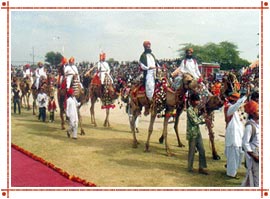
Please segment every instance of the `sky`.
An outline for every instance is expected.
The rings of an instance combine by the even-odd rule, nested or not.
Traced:
[[[246,10],[216,10],[142,10],[105,10],[67,11],[11,11],[11,60],[12,64],[16,64],[28,62],[32,63],[34,53],[34,62],[44,61],[46,53],[50,51],[59,52],[64,56],[68,58],[73,56],[76,62],[86,61],[97,62],[101,51],[106,53],[107,58],[113,58],[119,61],[129,61],[138,60],[140,55],[143,51],[142,43],[145,39],[151,41],[153,52],[158,59],[169,59],[178,57],[177,49],[181,48],[181,44],[190,43],[197,45],[203,45],[209,42],[218,43],[224,41],[228,41],[237,45],[240,52],[240,57],[251,62],[255,60],[259,52],[259,34],[260,16],[258,11]]]

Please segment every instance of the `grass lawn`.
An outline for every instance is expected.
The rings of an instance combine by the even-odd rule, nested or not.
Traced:
[[[66,132],[60,128],[60,124],[59,113],[56,113],[56,119],[55,123],[44,122],[38,121],[37,116],[32,115],[32,111],[23,110],[21,115],[11,113],[11,139],[13,143],[37,155],[59,167],[71,174],[75,175],[94,183],[99,187],[235,187],[239,187],[245,175],[245,169],[243,165],[238,173],[240,179],[238,180],[226,177],[224,166],[226,162],[224,154],[224,141],[216,141],[217,150],[222,159],[218,161],[212,160],[209,142],[209,140],[204,140],[204,144],[206,151],[207,162],[210,175],[207,176],[199,174],[198,172],[192,173],[187,172],[187,155],[188,151],[187,142],[184,135],[179,135],[187,147],[178,149],[175,135],[171,134],[168,137],[171,149],[176,155],[172,157],[168,157],[165,152],[164,145],[157,143],[161,132],[154,131],[151,138],[149,154],[144,152],[144,146],[147,136],[147,127],[140,129],[140,133],[137,134],[140,145],[137,149],[132,148],[132,135],[130,132],[128,124],[119,125],[114,123],[112,128],[106,128],[102,127],[103,121],[97,119],[98,127],[93,127],[90,123],[90,116],[84,119],[86,135],[81,137],[79,134],[78,140],[67,138]],[[198,154],[195,154],[194,168],[198,168]]]

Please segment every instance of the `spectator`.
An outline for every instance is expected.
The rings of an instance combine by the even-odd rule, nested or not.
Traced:
[[[44,123],[46,120],[46,110],[48,99],[47,95],[44,91],[44,88],[42,87],[41,86],[39,94],[37,96],[37,100],[39,108],[39,114],[38,119],[40,120],[41,118]]]
[[[248,115],[248,120],[245,127],[244,136],[242,141],[243,141],[242,145],[244,149],[246,157],[246,176],[242,183],[242,186],[253,187],[258,187],[259,185],[259,139],[260,141],[259,132],[259,108],[258,103],[252,100],[250,100],[245,106],[245,111]]]
[[[188,170],[189,172],[193,172],[193,167],[194,157],[196,149],[198,149],[199,155],[199,173],[203,174],[208,175],[208,171],[206,170],[207,166],[204,147],[202,137],[200,130],[199,125],[205,123],[204,119],[200,116],[198,114],[198,106],[200,103],[200,98],[198,94],[193,93],[190,97],[190,101],[191,105],[187,110],[187,139],[189,143],[188,162]]]
[[[18,90],[17,85],[18,84],[14,84],[12,91],[13,96],[14,110],[15,115],[16,113],[17,107],[18,105],[18,111],[20,115],[21,113],[20,98],[20,90]]]
[[[238,110],[239,110],[240,106],[245,102],[250,93],[250,88],[248,88],[246,94],[241,99],[239,93],[232,93],[229,97],[229,103],[224,109],[226,121],[225,147],[225,153],[227,160],[226,169],[226,173],[228,177],[234,178],[238,179],[237,172],[238,169],[241,165],[243,155],[242,146],[243,131],[244,131],[242,122],[241,122]]]

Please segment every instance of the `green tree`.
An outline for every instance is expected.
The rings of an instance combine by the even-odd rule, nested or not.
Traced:
[[[183,47],[179,49],[179,54],[182,59],[185,57],[185,50],[188,48],[193,48],[194,51],[193,56],[197,59],[198,63],[207,62],[215,63],[219,63],[220,65],[222,70],[239,69],[243,66],[247,66],[250,64],[248,61],[243,59],[239,57],[239,53],[237,45],[233,43],[226,41],[224,41],[217,44],[211,42],[201,46],[192,44],[191,43],[181,44],[182,46]]]
[[[61,61],[63,57],[63,55],[61,53],[57,52],[56,53],[52,51],[47,53],[46,53],[45,57],[45,61],[49,63],[54,66],[59,65],[57,64],[61,63]]]

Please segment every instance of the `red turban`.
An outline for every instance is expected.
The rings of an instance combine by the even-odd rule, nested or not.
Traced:
[[[257,113],[257,112],[259,108],[259,107],[258,103],[252,100],[251,100],[244,105],[244,109],[247,114],[252,115],[256,113]]]
[[[25,67],[28,68],[30,67],[30,64],[26,64]]]
[[[144,41],[143,44],[144,47],[148,46],[146,45],[151,45],[150,41]]]
[[[74,63],[75,61],[74,57],[71,57],[69,60],[70,63]]]
[[[67,64],[67,60],[64,56],[63,58],[62,56],[61,65],[63,65]]]
[[[67,91],[67,93],[70,97],[74,92],[72,88],[68,88],[70,89]]]

